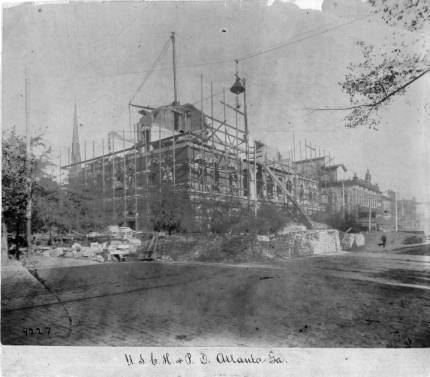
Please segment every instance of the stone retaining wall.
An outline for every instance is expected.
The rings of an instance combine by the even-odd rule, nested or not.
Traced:
[[[237,262],[272,260],[303,256],[330,254],[342,251],[339,239],[339,234],[337,230],[302,230],[268,236],[237,235],[211,236],[194,236],[189,238],[178,236],[167,237],[160,241],[158,249],[155,256],[162,259],[185,260],[219,261],[239,261]]]
[[[260,238],[257,242],[263,249],[267,255],[273,258],[277,257],[282,258],[298,256],[317,255],[330,254],[342,251],[340,243],[338,230],[309,230],[305,231],[292,232],[280,235],[269,236],[267,241]]]

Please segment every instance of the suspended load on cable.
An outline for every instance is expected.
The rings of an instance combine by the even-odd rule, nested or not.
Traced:
[[[237,95],[238,95],[244,92],[245,90],[244,85],[243,87],[242,80],[237,76],[236,75],[236,80],[232,87],[230,89],[231,92]]]

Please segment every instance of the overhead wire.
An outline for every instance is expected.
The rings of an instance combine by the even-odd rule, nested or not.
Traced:
[[[281,43],[240,57],[236,59],[239,63],[283,48],[325,34],[373,16],[368,14],[364,16],[355,18],[346,22],[322,29],[316,29],[314,33],[313,30],[300,34],[304,36],[297,35],[293,38]],[[154,68],[160,58],[166,51],[168,41],[167,41],[160,55],[156,60],[142,83],[136,91],[130,102],[131,103],[150,75],[154,72],[173,68],[172,66],[162,67],[158,69]],[[178,66],[175,68],[179,69],[197,67],[226,63],[230,63],[232,59],[218,59],[220,60],[209,61],[198,63]],[[179,36],[182,41],[183,46],[190,49],[184,41],[184,37],[180,34],[176,33],[176,36]],[[213,97],[216,97],[222,93],[222,91],[214,93]],[[198,104],[203,100],[198,100],[192,103],[194,105]],[[207,96],[203,101],[208,100],[211,96]]]
[[[242,62],[261,55],[295,44],[330,32],[349,25],[356,22],[366,19],[374,15],[366,15],[361,17],[355,18],[346,22],[323,29],[316,29],[315,32],[311,31],[300,34],[304,36],[302,37],[299,35],[295,36],[294,39],[290,39],[286,41],[276,45],[243,56],[235,59]],[[221,60],[211,61],[181,66],[177,68],[193,67],[197,67],[201,66],[218,64],[227,62],[231,63],[232,59],[225,59]],[[197,104],[202,101],[197,101],[192,104]],[[218,95],[223,92],[218,93],[218,91],[214,96]],[[187,47],[186,43],[182,44]],[[203,99],[207,101],[207,98]],[[183,39],[184,37],[179,36]],[[253,84],[247,85],[252,86]]]
[[[365,16],[356,18],[348,21],[344,23],[323,29],[321,29],[316,32],[309,35],[304,36],[297,39],[292,39],[271,47],[237,58],[238,61],[244,61],[279,49],[316,37],[338,29],[351,24],[367,18],[371,17],[371,15],[367,15]],[[308,34],[308,32],[304,34]]]
[[[361,20],[368,18],[375,15],[367,15],[362,17],[356,18],[344,23],[324,29],[315,29],[315,34],[310,31],[293,36],[298,39],[291,39],[276,45],[237,58],[238,61],[244,61],[263,54],[268,53],[299,42],[321,35],[340,28]],[[229,58],[221,59],[210,61],[206,61],[192,64],[178,65],[177,69],[191,68],[227,63],[231,63],[233,59]],[[149,75],[155,72],[171,69],[171,65],[155,69],[154,65],[148,70],[124,73],[123,75],[149,72]],[[90,62],[87,62],[79,68],[81,69],[90,64]],[[123,33],[124,29],[115,36],[117,37]],[[185,38],[180,34],[176,33],[181,39]],[[188,48],[186,44],[183,45]],[[170,41],[166,41],[167,44]],[[305,35],[301,37],[304,33]]]
[[[343,23],[326,28],[321,29],[321,28],[312,30],[299,34],[288,40],[267,48],[242,56],[235,60],[241,61],[245,61],[257,56],[265,54],[290,45],[295,44],[314,37],[325,34],[332,31],[373,16],[372,14],[368,14],[361,17],[358,17]],[[228,59],[223,59],[192,64],[180,66],[177,68],[197,67],[201,66],[218,64],[223,63],[230,62],[233,60],[230,58]],[[183,40],[185,37],[176,33]],[[187,47],[186,42],[183,46]]]

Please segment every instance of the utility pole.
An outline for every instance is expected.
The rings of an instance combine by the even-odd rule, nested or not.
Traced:
[[[201,119],[201,127],[202,135],[204,135],[203,140],[206,141],[206,133],[204,117],[204,113],[203,94],[203,73],[201,73],[200,78],[201,110],[200,121]],[[201,189],[199,190],[204,191],[206,182],[206,169],[202,169],[202,175],[200,185]],[[205,142],[202,142],[203,158],[204,164],[206,160],[205,148],[206,149]],[[201,164],[201,162],[198,163]]]
[[[173,69],[173,79],[174,93],[174,97],[173,106],[175,106],[179,104],[178,99],[177,82],[176,71],[176,58],[175,37],[175,32],[171,32],[172,51]],[[178,130],[179,126],[178,124],[179,122],[178,114],[175,112],[173,112],[173,118],[174,122],[173,127],[173,134]]]
[[[62,158],[61,149],[60,147],[59,156],[59,183],[61,188],[62,182],[62,176],[61,172]]]
[[[137,231],[138,229],[138,205],[137,184],[137,124],[133,124],[134,138],[134,191],[135,211],[135,225],[134,230]],[[141,158],[139,158],[140,163],[141,162]]]
[[[175,39],[175,32],[171,32],[172,49],[173,59],[173,74],[174,94],[174,103],[172,104],[177,105],[178,103],[177,89],[176,74],[176,58]]]
[[[307,159],[307,141],[305,138],[304,156],[305,160]]]
[[[256,153],[256,142],[254,139],[254,215],[257,216],[257,201],[258,197],[257,192],[257,172]]]
[[[292,125],[293,129],[293,149],[292,153],[293,157],[293,161],[297,160],[296,159],[296,150],[295,135],[295,131],[294,124]]]
[[[116,180],[115,173],[115,155],[113,155],[112,158],[112,181],[111,179],[112,187],[112,209],[113,219],[116,223],[116,214],[115,195],[115,178]],[[114,152],[114,139],[113,135],[110,137],[112,152]],[[109,139],[109,135],[108,133],[108,137]]]
[[[84,159],[85,163],[83,164],[84,168],[84,182],[85,188],[87,185],[87,166],[86,162],[87,158],[86,149],[86,140],[84,140]]]
[[[211,100],[211,125],[212,129],[211,132],[213,131],[214,125],[214,121],[213,119],[214,115],[214,111],[213,94],[213,84],[212,80],[210,84]],[[214,148],[214,138],[212,137],[211,136],[212,140],[212,148]]]
[[[249,151],[248,120],[247,111],[246,90],[246,81],[244,77],[242,81],[243,82],[244,92],[243,91],[244,99],[244,115],[245,137],[245,141],[246,145],[245,146],[246,150],[245,153],[247,164],[247,188],[248,204],[248,208],[250,208],[250,176]]]
[[[201,72],[200,77],[200,88],[201,100],[200,98],[201,106],[201,110],[200,108],[201,114],[201,119],[200,117],[201,123],[201,128],[203,132],[204,124],[204,117],[203,108],[204,110],[203,101],[203,75]]]
[[[92,163],[92,172],[93,184],[96,185],[96,180],[95,167],[95,163]],[[95,156],[95,142],[96,141],[92,140],[92,157],[94,160]]]
[[[398,219],[397,202],[397,192],[395,191],[395,220],[395,232],[398,232]]]
[[[225,88],[223,88],[223,109],[224,121],[224,125],[226,122],[226,101]],[[228,127],[224,126],[224,144],[227,145],[227,128]],[[227,150],[225,147],[225,151],[227,152]]]
[[[102,207],[104,213],[105,192],[105,158],[104,141],[104,137],[102,140]]]
[[[369,205],[369,210],[368,225],[368,231],[371,232],[371,203],[370,194],[369,196],[369,201],[368,199]]]
[[[346,216],[345,215],[345,194],[344,181],[342,181],[342,210],[343,218],[344,220]]]
[[[213,121],[214,113],[213,92],[213,83],[211,80],[210,84],[211,102],[211,134],[213,134],[214,125],[214,119]],[[213,192],[215,191],[216,183],[216,171],[215,162],[213,162],[212,167],[213,170],[212,175],[212,184],[209,191]],[[211,140],[212,138],[212,156],[215,157],[215,154],[214,135],[212,135]]]
[[[124,210],[123,208],[124,218],[124,226],[126,226],[127,222],[127,184],[126,169],[127,171],[126,162],[126,152],[123,152],[123,202]],[[123,128],[123,149],[125,149],[125,131]]]
[[[31,254],[32,248],[32,236],[31,231],[32,209],[32,192],[31,151],[31,134],[30,111],[30,96],[29,89],[30,83],[28,77],[28,73],[26,69],[25,74],[25,99],[26,141],[26,161],[27,187],[27,193],[26,216],[26,228],[27,248],[27,252]]]

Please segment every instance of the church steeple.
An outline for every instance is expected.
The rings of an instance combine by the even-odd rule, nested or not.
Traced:
[[[74,109],[74,113],[73,130],[72,147],[72,151],[71,160],[72,164],[81,162],[80,146],[79,141],[79,134],[78,130],[79,126],[78,122],[77,109],[76,99],[75,98]]]

